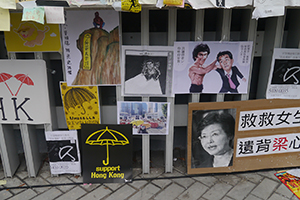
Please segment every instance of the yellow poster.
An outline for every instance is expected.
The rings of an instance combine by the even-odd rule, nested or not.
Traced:
[[[22,13],[11,13],[11,27],[9,32],[5,32],[5,40],[8,53],[9,52],[57,52],[61,51],[61,45],[60,38],[59,25],[55,24],[49,24],[45,23],[44,25],[31,21],[21,21],[22,17]]]
[[[61,82],[61,92],[64,108],[66,120],[67,125],[69,130],[77,129],[81,129],[81,124],[100,124],[99,100],[98,95],[98,90],[97,86],[67,86],[67,82]]]
[[[121,7],[122,11],[127,11],[131,12],[138,13],[141,11],[141,3],[140,5],[138,0],[121,0]]]

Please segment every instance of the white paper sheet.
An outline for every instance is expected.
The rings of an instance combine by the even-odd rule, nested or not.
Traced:
[[[254,6],[255,8],[252,14],[252,19],[256,19],[270,17],[279,16],[283,16],[285,11],[284,2],[283,0],[254,0]]]
[[[240,7],[250,5],[252,5],[252,0],[208,0],[216,7],[220,7],[227,8]]]
[[[45,6],[44,9],[45,9],[46,19],[48,24],[64,24],[65,22],[64,13],[64,9],[63,7],[59,7]]]

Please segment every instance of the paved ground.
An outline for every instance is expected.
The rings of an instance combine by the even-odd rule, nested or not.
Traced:
[[[82,185],[82,177],[71,175],[62,175],[58,177],[51,177],[49,169],[49,164],[45,162],[36,178],[28,178],[26,168],[25,162],[22,163],[16,174],[13,178],[6,178],[7,184],[0,187],[0,200],[8,199],[11,200],[49,200],[53,199],[60,200],[73,200],[77,199],[84,200],[94,200],[98,199],[113,200],[125,199],[134,200],[156,199],[167,200],[178,199],[221,200],[238,200],[242,199],[249,200],[259,200],[263,199],[276,200],[294,200],[299,199],[289,190],[274,176],[275,170],[267,170],[252,172],[228,174],[214,174],[191,177],[187,177],[185,162],[181,156],[177,156],[178,159],[174,160],[174,168],[173,173],[164,173],[163,160],[162,153],[152,153],[151,174],[142,174],[141,167],[137,167],[140,163],[140,158],[136,158],[136,163],[133,170],[134,180],[132,183],[120,184],[119,183]],[[35,186],[48,185],[50,187],[34,187],[26,189],[21,188],[27,186]],[[0,179],[4,179],[3,170],[0,168]],[[69,185],[51,186],[49,184],[67,184]],[[17,189],[4,189],[2,188],[21,187]]]

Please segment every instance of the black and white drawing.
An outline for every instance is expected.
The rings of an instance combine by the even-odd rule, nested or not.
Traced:
[[[77,174],[81,173],[80,155],[79,150],[78,139],[76,130],[69,131],[46,131],[45,134],[48,150],[50,168],[51,174],[64,174],[66,173]]]
[[[143,47],[131,46],[122,46],[123,53],[122,60],[123,72],[122,87],[123,87],[122,91],[123,95],[128,96],[135,95],[142,96],[169,96],[172,94],[171,91],[172,67],[173,61],[173,48],[167,47],[141,46]]]
[[[275,48],[274,50],[268,83],[268,87],[266,91],[266,97],[269,99],[275,98],[294,99],[300,99],[300,49],[283,49]]]

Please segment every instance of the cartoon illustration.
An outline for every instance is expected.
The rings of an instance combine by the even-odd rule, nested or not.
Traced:
[[[93,24],[95,27],[96,28],[101,28],[102,29],[104,27],[105,23],[101,17],[99,16],[99,12],[95,12],[95,16],[93,20]]]
[[[97,99],[96,98],[93,93],[89,91],[84,88],[71,88],[71,89],[67,91],[64,97],[64,104],[66,109],[68,110],[71,108],[78,108],[79,105],[83,109],[83,113],[80,114],[85,114],[86,112],[86,111],[83,105],[84,102],[89,102],[93,99]]]
[[[293,78],[294,79],[294,83],[295,85],[299,83],[299,81],[296,75],[300,70],[300,67],[299,66],[295,66],[291,68],[287,68],[287,70],[284,75],[283,78],[283,82],[289,81],[288,80]]]
[[[109,130],[107,126],[106,129],[102,129],[92,133],[88,138],[87,138],[85,143],[91,145],[98,145],[102,146],[106,145],[107,151],[107,155],[106,162],[104,159],[103,162],[104,165],[108,165],[109,163],[109,146],[123,145],[122,146],[129,144],[129,142],[127,138],[121,133],[117,131],[110,129]]]
[[[19,92],[21,88],[21,87],[24,83],[28,85],[34,85],[34,83],[31,78],[27,75],[23,74],[17,74],[14,76],[11,75],[7,73],[2,72],[4,73],[0,73],[0,83],[3,82],[4,82],[6,86],[10,92],[12,96],[17,96],[17,95]],[[6,82],[6,81],[10,79],[12,77],[13,77],[20,81],[21,81],[21,83],[18,89],[17,90],[17,91],[14,95],[10,88]]]
[[[44,30],[40,30],[33,24],[35,23],[28,22],[24,22],[19,25],[18,29],[15,29],[13,30],[21,39],[25,41],[24,46],[33,47],[36,45],[37,45],[41,46],[43,43],[44,38],[45,40],[45,33],[49,31],[50,28],[47,26],[44,27]]]
[[[3,82],[4,82],[6,86],[10,92],[13,97],[13,94],[10,88],[6,82],[8,80],[13,76],[7,73],[3,73],[5,72],[1,73],[0,74],[0,83]]]
[[[15,95],[16,97],[18,93],[19,92],[21,87],[24,83],[28,85],[34,85],[34,83],[31,78],[27,75],[23,74],[18,74],[14,76],[17,80],[21,81],[21,83]]]

